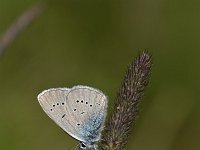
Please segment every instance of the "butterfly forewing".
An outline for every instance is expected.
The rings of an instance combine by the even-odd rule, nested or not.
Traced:
[[[70,90],[71,89],[65,88],[56,88],[54,89],[49,89],[44,91],[38,95],[38,100],[41,106],[48,116],[65,131],[72,136],[77,139],[78,138],[77,137],[72,135],[76,135],[76,131],[72,128],[74,128],[74,124],[73,124],[69,121],[66,119],[70,116],[67,116],[68,114],[66,110],[66,96]],[[78,140],[82,140],[80,139],[78,139]]]

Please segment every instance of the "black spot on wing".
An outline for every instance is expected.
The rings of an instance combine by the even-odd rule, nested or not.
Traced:
[[[65,114],[63,114],[62,117],[63,118],[67,115]]]
[[[84,114],[86,112],[81,112],[81,114]]]

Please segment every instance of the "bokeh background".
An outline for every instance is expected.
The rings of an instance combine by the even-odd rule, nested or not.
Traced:
[[[72,138],[59,128],[43,111],[39,105],[37,99],[37,94],[43,90],[53,87],[71,87],[74,85],[87,85],[98,88],[107,94],[109,98],[109,106],[110,110],[128,64],[137,56],[138,52],[147,48],[153,54],[153,67],[151,80],[144,97],[139,118],[135,129],[130,136],[126,149],[131,150],[199,150],[200,146],[200,63],[200,1],[192,0],[124,0],[126,1],[118,0],[47,0],[42,2],[46,4],[46,8],[42,15],[23,31],[13,43],[7,48],[5,52],[0,58],[0,149],[5,150],[59,150],[74,149],[78,142]],[[28,8],[38,2],[34,0],[0,0],[0,34],[2,35],[11,24]]]

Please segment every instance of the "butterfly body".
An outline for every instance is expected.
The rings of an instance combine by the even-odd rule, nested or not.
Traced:
[[[105,95],[99,90],[86,86],[75,86],[71,88],[58,88],[46,90],[38,95],[38,100],[41,106],[48,116],[66,132],[73,137],[81,142],[82,148],[88,148],[95,147],[96,142],[100,140],[104,122],[106,115],[107,103],[107,99]]]

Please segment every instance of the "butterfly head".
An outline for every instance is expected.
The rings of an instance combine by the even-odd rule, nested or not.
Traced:
[[[95,148],[97,146],[96,143],[90,143],[84,142],[80,142],[79,145],[80,148],[84,150],[88,148]]]
[[[87,147],[85,143],[81,142],[80,141],[80,145],[79,143],[81,149],[86,149]]]

